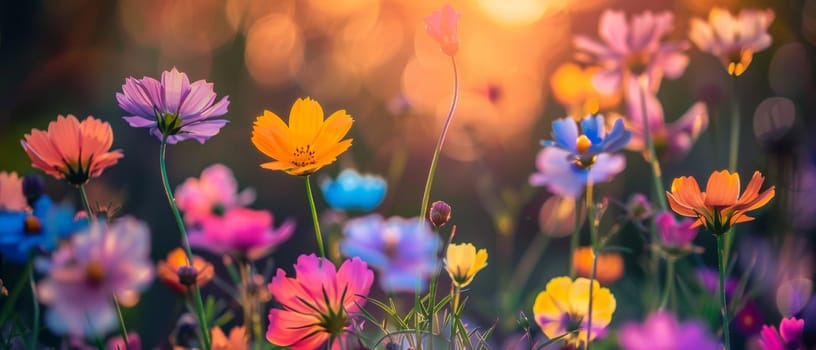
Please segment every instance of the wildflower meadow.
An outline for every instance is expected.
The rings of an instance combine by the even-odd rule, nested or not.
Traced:
[[[56,1],[0,4],[0,314],[0,349],[201,349],[205,350],[316,349],[449,349],[816,350],[816,301],[814,297],[816,164],[813,67],[816,39],[816,1],[740,1],[486,0],[440,2],[392,0],[176,0]]]

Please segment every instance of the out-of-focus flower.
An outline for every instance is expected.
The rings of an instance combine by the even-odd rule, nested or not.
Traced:
[[[696,270],[696,276],[701,285],[704,289],[706,291],[713,294],[718,292],[719,288],[719,272],[715,269],[708,268],[704,267]],[[730,299],[738,287],[738,281],[735,279],[726,277],[725,288],[726,297]]]
[[[648,11],[635,16],[628,23],[625,14],[621,11],[607,10],[601,15],[598,32],[603,42],[599,42],[584,36],[576,36],[574,43],[576,48],[595,56],[595,64],[601,65],[602,69],[592,80],[598,90],[610,93],[620,88],[622,84],[642,76],[647,77],[650,90],[654,92],[658,90],[663,76],[674,79],[682,75],[689,61],[687,56],[681,52],[689,46],[685,41],[678,44],[663,42],[663,38],[673,29],[673,14],[667,11],[656,13]]]
[[[764,325],[760,334],[759,344],[762,350],[797,350],[802,348],[802,339],[804,327],[804,320],[791,317],[789,318],[784,318],[780,321],[779,332],[774,325],[769,326]]]
[[[574,231],[575,225],[575,221],[576,209],[582,211],[583,208],[576,208],[577,204],[576,198],[559,196],[550,196],[542,205],[539,211],[539,215],[538,219],[540,232],[551,237],[562,237],[569,236]],[[577,215],[583,216],[583,212]]]
[[[636,193],[631,195],[625,206],[627,218],[631,220],[638,221],[642,221],[652,217],[654,214],[653,206],[646,196],[641,193]]]
[[[34,174],[30,174],[23,177],[22,182],[22,192],[29,206],[33,205],[39,198],[45,194],[45,184],[44,180],[41,176]]]
[[[578,118],[583,116],[596,114],[600,111],[607,110],[618,106],[621,102],[622,94],[618,91],[611,93],[604,93],[599,91],[592,82],[592,78],[600,72],[602,68],[595,66],[590,66],[583,68],[576,63],[570,62],[565,62],[558,66],[550,78],[550,85],[552,93],[555,99],[567,109],[568,114],[574,118]]]
[[[450,243],[447,248],[445,263],[445,267],[451,279],[454,286],[458,288],[465,288],[472,282],[475,276],[479,271],[487,266],[487,262],[488,254],[486,249],[480,249],[477,251],[474,245],[470,243],[458,244]]]
[[[176,248],[168,254],[166,260],[160,261],[157,266],[157,275],[160,280],[175,290],[180,293],[187,293],[192,285],[202,286],[208,283],[214,276],[214,270],[211,264],[199,256],[193,256],[193,264],[190,265],[185,252],[182,248]]]
[[[226,335],[221,328],[216,326],[212,328],[211,332],[212,340],[212,350],[249,350],[250,347],[246,340],[246,330],[245,326],[239,326],[233,327],[230,331],[229,336]]]
[[[720,350],[721,344],[709,333],[704,324],[696,321],[679,322],[674,315],[664,311],[656,311],[648,316],[646,320],[641,324],[631,322],[623,325],[620,330],[619,337],[619,343],[624,350],[649,350],[653,349],[670,350],[692,349],[701,350]]]
[[[117,323],[117,316],[111,295],[115,295],[123,306],[133,306],[138,302],[139,292],[147,287],[153,278],[153,265],[149,259],[150,235],[147,225],[132,218],[121,218],[109,225],[98,222],[91,225],[87,233],[73,236],[72,243],[61,247],[53,256],[52,264],[47,277],[40,282],[38,288],[38,296],[43,304],[49,306],[45,320],[50,330],[57,334],[68,334],[76,336],[89,336],[103,334],[115,328]]]
[[[597,261],[595,278],[602,284],[610,284],[620,279],[624,272],[624,265],[623,258],[620,253],[614,252],[604,252],[597,256]],[[572,263],[575,268],[576,273],[580,276],[589,278],[591,276],[594,254],[591,247],[586,246],[577,248],[574,253]]]
[[[681,256],[689,253],[694,250],[693,242],[696,237],[698,232],[698,228],[694,226],[694,220],[690,219],[685,219],[678,221],[672,213],[668,211],[662,211],[655,216],[655,225],[659,234],[659,243],[662,250],[672,256]]]
[[[805,277],[799,277],[783,281],[776,290],[776,305],[781,315],[785,316],[789,316],[797,314],[804,309],[808,302],[812,298],[813,286],[813,282],[809,279]],[[802,259],[802,263],[810,262],[809,257],[795,257]]]
[[[708,126],[708,111],[704,103],[700,102],[695,103],[686,113],[674,122],[669,124],[665,123],[663,107],[655,95],[649,92],[646,96],[646,108],[648,128],[658,157],[664,159],[678,159],[684,157],[691,149],[698,138]],[[632,132],[632,140],[626,147],[631,150],[647,152],[644,130],[643,107],[643,98],[639,88],[627,89],[627,99],[628,117],[626,121],[627,129]]]
[[[171,144],[190,139],[203,143],[215,135],[229,122],[224,119],[211,119],[226,114],[229,101],[227,95],[215,104],[216,95],[213,89],[213,84],[201,79],[190,84],[188,76],[174,68],[161,74],[161,82],[151,77],[136,79],[132,77],[127,78],[121,92],[116,94],[119,106],[131,115],[123,118],[133,128],[150,128],[150,133],[160,140],[165,139],[167,143]]]
[[[567,151],[553,147],[545,147],[539,153],[536,160],[537,173],[532,174],[529,178],[529,183],[534,186],[547,186],[550,191],[557,195],[574,198],[580,198],[589,181],[595,184],[611,181],[613,177],[625,168],[625,158],[621,155],[602,153],[596,157],[592,166],[587,168],[577,166],[571,159],[571,154]]]
[[[344,261],[338,270],[331,261],[311,255],[300,255],[295,266],[295,278],[287,277],[284,269],[279,269],[269,285],[269,290],[282,308],[274,308],[269,311],[269,325],[266,335],[267,340],[273,344],[297,350],[316,349],[332,339],[331,349],[339,349],[352,329],[351,320],[365,303],[374,277],[373,273],[361,259],[355,258]]]
[[[761,331],[763,318],[759,307],[755,301],[749,301],[740,309],[735,313],[732,325],[738,332],[746,337],[750,337]]]
[[[434,226],[438,228],[443,226],[450,220],[451,216],[452,209],[450,205],[443,201],[436,201],[431,204],[429,212],[429,218],[431,222]]]
[[[20,211],[10,212],[0,212],[0,254],[10,261],[17,263],[23,263],[28,260],[32,251],[42,250],[48,252],[55,250],[61,240],[66,239],[86,226],[88,221],[84,219],[75,219],[76,212],[73,207],[67,204],[55,205],[49,197],[41,196],[33,206],[33,212]]]
[[[137,333],[130,332],[128,335],[128,342],[126,342],[121,336],[117,336],[109,340],[106,345],[106,349],[111,350],[142,350],[142,345],[140,337]]]
[[[212,215],[222,215],[228,210],[234,207],[250,205],[255,199],[255,190],[248,188],[238,193],[237,182],[231,170],[223,164],[215,164],[203,169],[200,178],[189,178],[181,185],[177,189],[175,193],[175,199],[179,208],[184,214],[185,221],[189,223],[195,222]]]
[[[0,172],[0,211],[24,211],[28,209],[28,204],[23,192],[23,179],[18,176],[16,172],[4,172]]]
[[[451,5],[447,4],[439,10],[433,11],[430,16],[425,17],[426,31],[432,38],[438,42],[442,51],[447,55],[453,57],[457,52],[459,47],[457,25],[461,14],[455,11]]]
[[[775,195],[775,187],[773,186],[761,193],[759,191],[765,178],[756,170],[741,196],[739,174],[723,170],[713,172],[709,177],[706,187],[706,192],[701,192],[697,181],[692,177],[680,177],[673,180],[670,192],[666,192],[670,206],[677,214],[698,219],[693,226],[705,225],[713,234],[718,235],[726,233],[734,224],[754,220],[745,214],[749,211],[760,208],[768,203]]]
[[[204,218],[195,227],[191,228],[189,239],[191,245],[218,254],[228,254],[243,259],[256,260],[267,255],[279,245],[290,237],[294,231],[294,222],[290,220],[285,221],[279,228],[273,228],[273,215],[267,211],[261,211],[240,207],[236,207],[226,211],[223,216],[212,216]]]
[[[352,210],[367,212],[374,210],[384,199],[387,189],[387,183],[383,177],[372,175],[363,175],[352,169],[343,169],[335,180],[327,179],[321,183],[321,189],[327,202],[333,209],[345,211]]]
[[[339,110],[333,113],[325,120],[323,110],[319,103],[307,97],[296,99],[290,111],[288,125],[275,113],[265,110],[263,115],[257,117],[253,125],[252,142],[258,150],[275,161],[261,164],[261,167],[271,170],[281,170],[291,175],[309,175],[334,162],[338,156],[347,150],[351,145],[352,139],[340,140],[347,134],[353,123],[352,117],[343,110]]]
[[[71,184],[76,186],[85,184],[90,178],[98,177],[107,168],[117,163],[123,155],[120,150],[109,151],[113,141],[113,134],[109,123],[94,118],[90,116],[81,122],[74,116],[70,114],[66,116],[58,115],[57,120],[50,122],[47,131],[32,129],[31,134],[25,134],[21,144],[32,162],[32,166],[41,170],[57,179],[64,180]]]
[[[545,335],[550,338],[557,337],[569,332],[575,332],[563,338],[566,343],[579,349],[587,341],[587,330],[591,328],[590,341],[598,338],[604,335],[616,308],[616,299],[607,288],[602,288],[598,282],[580,277],[574,280],[566,276],[554,278],[548,282],[544,290],[537,295],[533,308],[535,319]],[[590,286],[592,290],[592,323],[589,324],[588,315]]]
[[[752,60],[753,54],[763,50],[770,46],[772,38],[766,30],[774,18],[774,12],[770,9],[763,10],[747,9],[741,10],[737,16],[733,16],[728,10],[716,7],[710,10],[707,22],[698,18],[691,18],[689,38],[700,50],[710,53],[719,58],[730,75],[739,76],[747,69]]]
[[[437,255],[442,243],[437,235],[433,232],[425,220],[418,218],[407,219],[398,217],[392,217],[386,220],[378,213],[349,220],[343,228],[344,237],[340,244],[340,251],[344,256],[360,258],[379,272],[379,282],[382,289],[388,292],[414,292],[417,288],[424,290],[429,276],[436,272],[439,267]]]

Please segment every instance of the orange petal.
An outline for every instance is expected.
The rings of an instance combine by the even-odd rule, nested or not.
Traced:
[[[699,210],[705,207],[704,200],[705,196],[701,191],[696,179],[692,177],[680,177],[673,180],[671,188],[677,202],[689,208]]]
[[[672,193],[666,192],[667,198],[670,206],[673,211],[680,215],[688,217],[696,217],[699,215],[693,210],[695,209],[684,205],[680,203]]]
[[[713,172],[709,178],[706,188],[706,194],[704,202],[707,207],[720,206],[725,207],[735,205],[739,197],[740,185],[739,175],[736,173],[731,174],[728,170],[724,170],[717,172]]]
[[[297,99],[291,107],[289,118],[289,129],[291,133],[292,143],[296,145],[300,145],[313,144],[315,137],[322,127],[324,115],[323,110],[319,103],[309,97]]]

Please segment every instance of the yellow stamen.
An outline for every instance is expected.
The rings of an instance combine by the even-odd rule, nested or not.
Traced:
[[[577,138],[576,143],[576,148],[579,154],[583,154],[587,152],[590,148],[592,145],[592,143],[586,135],[582,135]]]

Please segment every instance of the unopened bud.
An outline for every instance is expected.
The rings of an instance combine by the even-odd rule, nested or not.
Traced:
[[[190,287],[196,285],[198,277],[198,271],[192,266],[186,265],[178,268],[177,272],[180,284]]]
[[[44,190],[45,186],[44,180],[41,176],[37,175],[27,175],[23,177],[22,187],[24,196],[25,196],[29,206],[33,207],[35,202],[44,194]]]
[[[434,226],[438,228],[444,225],[450,220],[451,214],[452,209],[450,205],[443,201],[437,201],[432,203],[429,215],[430,220]]]

